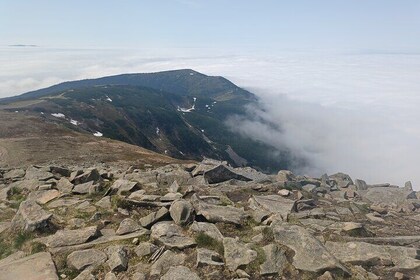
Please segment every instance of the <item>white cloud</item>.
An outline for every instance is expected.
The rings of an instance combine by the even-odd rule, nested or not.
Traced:
[[[5,48],[0,53],[0,98],[51,85],[62,81],[97,77],[132,72],[146,72],[185,68],[191,68],[210,75],[222,75],[239,85],[249,89],[260,97],[266,112],[250,109],[260,119],[242,120],[230,120],[240,124],[241,132],[281,148],[287,147],[297,154],[310,160],[311,166],[302,171],[315,175],[340,171],[349,173],[353,177],[363,178],[373,183],[385,181],[400,185],[411,179],[416,187],[420,187],[420,139],[419,121],[420,117],[420,85],[417,80],[420,69],[420,55],[400,54],[343,54],[270,52],[270,54],[235,55],[200,49],[106,50],[85,50],[21,49]],[[263,125],[262,120],[281,125],[282,131]]]

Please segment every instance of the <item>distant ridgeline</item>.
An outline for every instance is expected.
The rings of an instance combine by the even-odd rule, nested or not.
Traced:
[[[207,157],[225,160],[236,166],[245,165],[252,166],[266,172],[272,172],[288,168],[290,156],[287,151],[278,151],[272,147],[244,136],[233,133],[225,124],[226,118],[233,115],[247,115],[246,105],[259,102],[255,95],[237,86],[223,77],[208,76],[189,69],[143,74],[126,74],[95,79],[66,82],[47,88],[0,100],[0,104],[9,110],[29,111],[49,120],[53,120],[75,130],[83,131],[133,144],[177,158],[198,160]]]

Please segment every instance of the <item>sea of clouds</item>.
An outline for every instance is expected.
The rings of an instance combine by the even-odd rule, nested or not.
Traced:
[[[63,81],[98,77],[124,73],[147,72],[185,68],[190,68],[209,75],[221,75],[256,94],[260,99],[260,106],[249,109],[251,118],[231,117],[226,123],[240,133],[267,143],[281,150],[287,147],[294,155],[307,159],[308,166],[295,166],[296,172],[317,176],[326,173],[330,174],[340,171],[350,174],[354,178],[363,178],[369,183],[387,182],[402,186],[407,179],[412,181],[416,189],[420,189],[420,55],[413,53],[360,52],[350,51],[335,52],[307,51],[294,52],[276,51],[239,53],[235,52],[218,52],[208,49],[173,49],[121,50],[63,49],[2,47],[0,51],[0,97],[10,96],[52,85]]]

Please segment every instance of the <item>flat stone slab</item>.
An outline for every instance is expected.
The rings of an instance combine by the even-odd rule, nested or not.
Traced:
[[[172,267],[168,270],[166,274],[161,277],[161,280],[187,280],[185,279],[192,280],[200,280],[200,279],[196,273],[192,271],[188,268],[184,266],[175,266],[177,267]]]
[[[243,208],[237,208],[230,206],[220,206],[211,204],[201,201],[197,201],[193,203],[197,214],[203,216],[210,222],[220,222],[236,224],[240,224],[249,216],[245,212]]]
[[[52,260],[50,253],[46,252],[42,252],[36,254],[13,261],[1,266],[0,267],[0,280],[28,279],[33,280],[59,280],[55,266],[54,262]]]
[[[250,207],[255,210],[265,211],[271,213],[280,214],[283,220],[286,220],[289,213],[291,213],[294,207],[295,203],[294,201],[283,197],[279,195],[268,195],[266,196],[252,196],[249,201]]]
[[[20,205],[19,209],[12,221],[12,228],[14,229],[26,231],[34,231],[38,229],[41,229],[47,226],[52,216],[52,213],[50,213],[41,208],[35,201],[27,200],[28,201],[23,201]]]
[[[181,227],[177,225],[172,222],[160,222],[152,226],[151,231],[151,239],[157,240],[169,248],[184,249],[196,245],[195,240],[185,235],[184,234]]]
[[[410,270],[420,268],[420,260],[416,259],[418,250],[416,248],[397,246],[376,245],[363,242],[349,242],[345,243],[339,242],[332,242],[328,241],[325,245],[328,250],[337,258],[343,262],[360,265],[378,265],[376,264],[394,265],[395,270],[401,269]]]
[[[336,257],[327,250],[321,242],[310,234],[305,228],[296,225],[284,224],[274,226],[273,230],[275,241],[280,244],[290,248],[295,252],[292,265],[297,269],[316,273],[328,270],[333,270],[337,269],[342,271],[347,274],[349,274],[346,268],[338,261]]]
[[[39,240],[49,247],[58,247],[75,245],[84,243],[89,241],[89,240],[99,236],[100,233],[95,225],[90,227],[73,230],[59,230],[53,235],[41,239]]]

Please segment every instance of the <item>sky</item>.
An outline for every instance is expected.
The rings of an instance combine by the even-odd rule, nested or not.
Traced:
[[[288,147],[295,155],[305,157],[311,165],[304,167],[295,167],[294,172],[316,176],[326,173],[344,172],[372,183],[388,182],[399,185],[411,179],[416,189],[420,189],[420,109],[420,16],[420,1],[357,0],[281,1],[203,1],[183,0],[161,1],[53,1],[39,0],[35,1],[1,0],[0,5],[0,98],[52,85],[63,81],[98,77],[115,74],[189,68],[211,75],[221,75],[256,94],[261,100],[260,108],[249,108],[251,118],[241,119],[233,117],[226,122],[233,130],[282,149]],[[281,131],[265,125],[267,121],[281,125]],[[16,47],[17,44],[38,46],[34,47]]]

